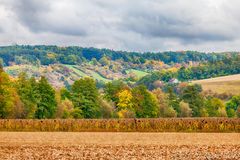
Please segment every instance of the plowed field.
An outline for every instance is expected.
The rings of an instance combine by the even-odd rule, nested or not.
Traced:
[[[0,159],[81,159],[240,159],[240,133],[136,133],[121,133],[99,132],[97,133],[91,132],[17,132],[0,132]]]

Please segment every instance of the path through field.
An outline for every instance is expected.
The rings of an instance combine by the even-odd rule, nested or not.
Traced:
[[[240,159],[240,133],[108,133],[98,132],[100,133],[78,132],[0,132],[0,159]]]

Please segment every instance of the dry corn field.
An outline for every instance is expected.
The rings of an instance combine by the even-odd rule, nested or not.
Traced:
[[[240,133],[155,133],[121,132],[0,132],[0,159],[15,159],[19,160],[26,159],[182,159],[236,159],[240,159]]]
[[[0,120],[0,131],[39,131],[43,132],[46,131],[50,132],[54,131],[73,132],[240,132],[240,118],[158,118],[154,119],[78,119],[80,120],[69,119],[63,120],[65,119],[40,120],[30,120],[26,119],[18,120],[13,119],[7,120]]]

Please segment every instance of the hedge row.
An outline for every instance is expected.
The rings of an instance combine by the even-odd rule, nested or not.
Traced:
[[[158,119],[81,119],[77,120],[73,119],[59,119],[35,120],[19,119],[20,120],[12,119],[4,119],[0,120],[0,131],[55,131],[86,132],[240,132],[240,118],[160,118]]]

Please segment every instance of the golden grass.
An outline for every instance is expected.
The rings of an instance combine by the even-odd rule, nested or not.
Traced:
[[[204,91],[206,91],[210,90],[216,93],[220,94],[225,93],[229,94],[236,95],[240,94],[240,74],[236,75],[226,76],[220,77],[207,79],[194,81],[191,83],[194,83],[201,84],[203,88]]]
[[[108,119],[110,120],[102,119],[97,120],[95,119],[91,120],[83,119],[76,120],[72,119],[65,120],[61,119],[47,120],[13,120],[15,119],[7,120],[0,120],[0,131],[50,131],[61,131],[68,132],[66,131],[77,132],[240,132],[240,118],[160,118],[158,119]]]

